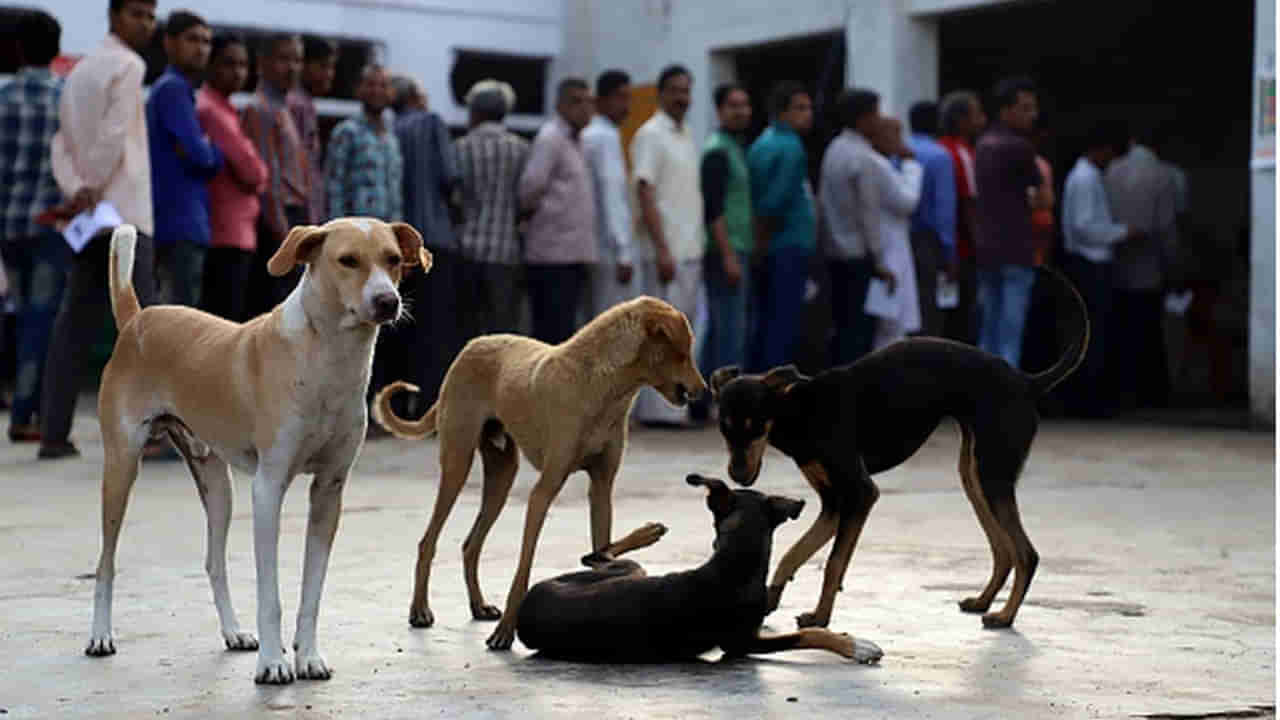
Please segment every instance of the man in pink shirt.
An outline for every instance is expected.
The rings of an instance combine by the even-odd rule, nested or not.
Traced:
[[[207,80],[197,97],[197,114],[202,128],[224,156],[224,166],[208,185],[210,206],[211,242],[204,269],[203,307],[206,311],[237,322],[247,321],[247,292],[256,249],[256,225],[260,208],[259,195],[265,191],[269,173],[252,140],[243,132],[237,110],[231,105],[230,96],[244,88],[248,76],[249,60],[248,50],[243,39],[229,35],[218,35],[213,41]]]
[[[99,48],[79,61],[66,79],[59,106],[60,129],[52,140],[51,155],[54,177],[65,197],[72,198],[70,210],[77,211],[95,207],[100,201],[112,204],[126,222],[135,225],[139,232],[133,280],[143,306],[152,302],[154,275],[153,219],[149,154],[142,86],[146,66],[139,53],[147,47],[155,27],[155,0],[109,0],[109,34]],[[78,350],[92,345],[106,322],[109,230],[100,233],[74,257],[64,300],[54,324],[47,366],[41,412],[41,460],[78,456],[78,449],[68,440],[87,354]]]

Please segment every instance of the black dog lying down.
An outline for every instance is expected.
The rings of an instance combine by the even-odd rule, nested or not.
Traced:
[[[768,598],[765,584],[774,529],[786,520],[798,518],[804,502],[749,490],[732,490],[722,481],[689,474],[687,483],[708,488],[707,504],[715,519],[714,555],[697,569],[650,578],[634,561],[613,559],[615,555],[656,542],[665,529],[652,525],[635,532],[615,546],[582,558],[591,570],[567,574],[538,583],[529,592],[520,609],[517,628],[519,639],[528,647],[557,658],[620,662],[654,662],[690,659],[719,646],[729,657],[794,649],[824,649],[864,663],[877,661],[883,653],[874,644],[816,627],[778,636],[760,636],[759,629],[766,613]]]

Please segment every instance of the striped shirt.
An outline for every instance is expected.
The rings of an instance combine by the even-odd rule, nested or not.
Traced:
[[[39,235],[43,231],[35,222],[35,216],[61,203],[62,196],[53,176],[50,151],[52,139],[58,128],[58,105],[63,83],[46,68],[27,67],[19,71],[10,84],[0,90],[0,239],[14,240]]]
[[[405,220],[419,231],[430,248],[457,251],[457,240],[444,199],[458,179],[457,163],[447,127],[438,115],[420,110],[409,112],[397,118],[394,126],[404,163],[403,203]]]
[[[281,240],[289,230],[285,212],[286,205],[306,207],[310,196],[309,165],[305,148],[292,116],[287,109],[283,95],[261,83],[254,95],[254,100],[242,111],[242,124],[245,132],[255,143],[260,157],[268,167],[270,180],[262,199],[262,214],[265,225]]]
[[[396,136],[389,128],[375,128],[365,114],[361,114],[341,122],[335,129],[330,140],[327,163],[328,206],[334,217],[371,217],[387,221],[399,221],[403,219],[402,192],[403,162]]]
[[[475,261],[505,264],[519,264],[522,259],[522,250],[517,229],[518,208],[517,187],[531,148],[527,140],[509,132],[498,123],[481,123],[456,143],[457,159],[463,185],[465,219],[459,247],[464,258]]]
[[[325,186],[323,174],[325,166],[323,147],[319,129],[318,116],[313,97],[305,89],[299,88],[289,92],[286,97],[286,105],[292,115],[302,143],[308,157],[309,174],[308,179],[310,194],[308,200],[308,213],[313,224],[322,224],[328,220]]]

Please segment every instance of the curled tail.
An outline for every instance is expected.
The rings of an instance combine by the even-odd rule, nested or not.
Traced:
[[[111,237],[109,259],[109,279],[110,301],[117,329],[122,329],[141,309],[132,279],[137,238],[137,229],[131,224],[122,224],[115,228]]]
[[[1087,305],[1073,283],[1060,272],[1046,266],[1040,266],[1040,272],[1051,276],[1070,293],[1075,308],[1079,329],[1075,337],[1055,364],[1046,370],[1030,376],[1032,384],[1039,395],[1043,395],[1067,378],[1083,361],[1090,339],[1090,326]]]
[[[390,399],[400,391],[419,392],[419,387],[402,381],[396,381],[382,388],[377,394],[372,404],[371,412],[375,422],[397,437],[408,439],[422,438],[436,431],[438,404],[433,405],[421,419],[414,421],[406,420],[398,416],[392,408]]]

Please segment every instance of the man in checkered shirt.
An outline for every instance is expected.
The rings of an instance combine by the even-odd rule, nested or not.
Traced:
[[[517,228],[518,218],[517,186],[529,154],[529,142],[504,128],[503,120],[515,103],[514,92],[509,85],[491,80],[478,82],[467,94],[471,130],[455,144],[462,187],[465,219],[459,237],[459,247],[463,262],[459,273],[461,328],[463,341],[484,334],[518,331],[520,320],[519,278],[523,254]]]
[[[59,52],[61,28],[55,18],[41,10],[25,11],[18,21],[17,34],[23,65],[10,84],[0,90],[0,251],[5,263],[11,294],[18,310],[17,377],[8,435],[13,442],[33,442],[39,440],[38,426],[32,421],[39,404],[41,382],[51,330],[63,293],[71,250],[57,231],[36,222],[37,216],[61,204],[63,198],[53,176],[50,149],[53,137],[59,126],[58,107],[63,82],[48,67]]]

